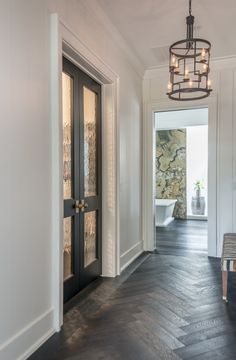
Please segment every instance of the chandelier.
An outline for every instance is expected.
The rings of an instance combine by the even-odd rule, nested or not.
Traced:
[[[176,42],[169,47],[169,69],[170,77],[168,85],[168,90],[167,94],[170,99],[181,101],[186,101],[202,99],[210,95],[211,90],[211,82],[209,78],[210,66],[210,57],[211,43],[206,40],[193,37],[194,16],[192,16],[191,0],[189,0],[189,16],[186,17],[187,31],[187,38]]]

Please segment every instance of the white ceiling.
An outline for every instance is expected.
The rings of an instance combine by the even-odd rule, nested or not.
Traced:
[[[168,49],[169,45],[178,40],[186,38],[186,31],[185,18],[188,14],[188,0],[97,0],[97,1],[111,21],[116,27],[136,55],[141,61],[146,69],[148,68],[166,64],[168,60]],[[195,17],[195,27],[194,36],[203,38],[209,40],[212,44],[212,58],[226,57],[236,55],[236,0],[192,0],[192,13]]]
[[[155,126],[156,130],[176,129],[189,127],[192,126],[199,126],[208,125],[208,108],[203,108],[199,109],[195,109],[181,110],[173,111],[155,112]]]

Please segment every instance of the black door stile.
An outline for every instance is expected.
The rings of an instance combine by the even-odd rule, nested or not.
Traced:
[[[65,302],[73,296],[80,290],[87,285],[101,274],[101,227],[102,223],[101,208],[101,196],[102,192],[101,171],[101,86],[86,74],[65,58],[63,58],[63,72],[69,75],[73,78],[73,85],[72,106],[73,112],[72,121],[73,125],[72,130],[73,135],[72,152],[73,165],[72,169],[73,187],[72,199],[64,199],[64,218],[69,217],[73,218],[72,245],[71,249],[73,269],[71,276],[65,279],[64,284],[64,300]],[[84,179],[85,175],[84,171],[85,157],[84,150],[86,146],[84,136],[85,110],[84,106],[84,87],[95,94],[96,108],[95,112],[96,114],[96,178],[96,195],[85,197],[84,187]],[[85,235],[85,218],[88,213],[94,214],[96,210],[96,221],[95,225],[96,239],[96,255],[94,260],[85,267],[85,247],[84,243]],[[85,206],[81,208],[79,212],[75,211],[78,206],[78,202],[80,207],[83,202]]]

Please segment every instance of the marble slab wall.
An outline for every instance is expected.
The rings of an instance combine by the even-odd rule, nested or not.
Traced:
[[[156,197],[162,199],[177,199],[174,212],[174,218],[186,219],[187,213],[186,188],[186,129],[175,129],[173,130],[163,130],[157,131],[156,135]]]

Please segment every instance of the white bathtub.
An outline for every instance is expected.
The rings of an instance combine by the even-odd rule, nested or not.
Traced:
[[[166,227],[170,222],[174,220],[174,217],[172,217],[174,208],[177,201],[176,199],[156,199],[155,202],[155,222],[156,226],[161,227]]]

